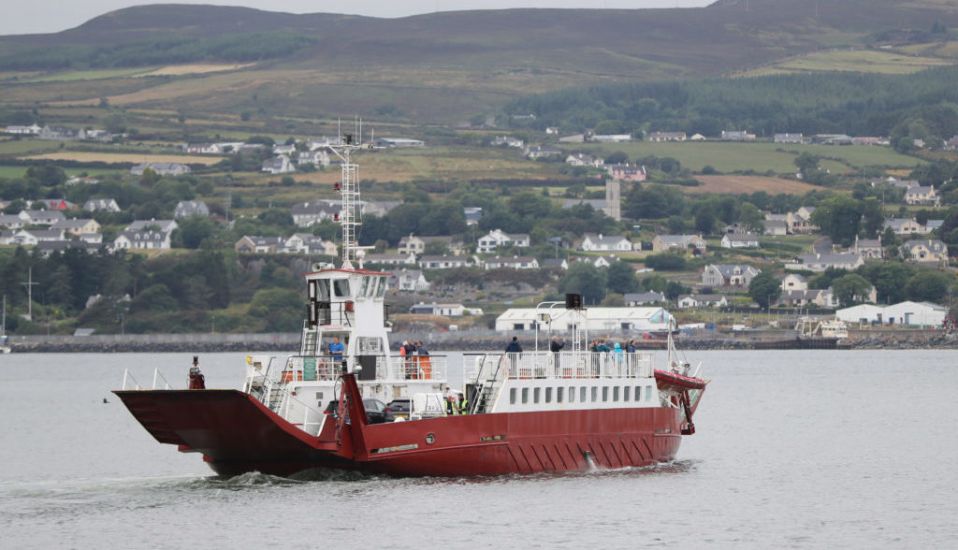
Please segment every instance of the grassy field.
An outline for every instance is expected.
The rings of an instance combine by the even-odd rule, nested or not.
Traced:
[[[920,159],[899,154],[888,147],[856,146],[787,145],[768,143],[692,142],[678,143],[658,143],[636,142],[635,143],[563,146],[567,150],[580,150],[607,155],[615,151],[623,151],[633,158],[648,156],[671,157],[680,161],[682,165],[697,172],[710,165],[720,172],[731,172],[751,170],[758,172],[770,171],[781,174],[796,172],[794,160],[803,151],[836,161],[824,162],[823,167],[834,171],[851,172],[868,166],[901,167],[911,168],[921,163]]]
[[[113,153],[66,151],[61,151],[20,157],[24,160],[58,160],[82,162],[125,163],[139,163],[150,162],[213,165],[223,159],[219,157],[164,154],[159,155],[149,154]]]
[[[888,74],[910,74],[933,67],[953,65],[953,60],[892,51],[866,50],[828,50],[784,59],[773,64],[745,72],[742,76],[763,76],[777,74],[788,74],[814,72],[839,71]]]
[[[770,177],[752,176],[697,176],[696,179],[702,184],[697,187],[683,188],[686,192],[696,194],[708,193],[725,194],[748,194],[759,191],[763,191],[773,194],[787,194],[802,195],[813,190],[821,190],[821,187],[794,180]]]
[[[59,149],[59,142],[24,139],[25,140],[8,140],[0,141],[0,156],[14,156]]]
[[[20,79],[19,82],[24,83],[65,82],[72,82],[88,80],[97,80],[132,77],[136,76],[145,75],[157,69],[156,67],[140,67],[134,68],[98,69],[47,73],[27,78]]]

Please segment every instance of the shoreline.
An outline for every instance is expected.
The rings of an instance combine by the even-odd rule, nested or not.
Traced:
[[[269,334],[149,334],[145,335],[39,336],[10,336],[8,343],[14,353],[159,353],[274,352],[295,353],[299,346],[300,333],[273,333]],[[818,349],[860,350],[875,349],[958,349],[958,334],[935,330],[869,330],[865,331],[851,331],[850,337],[838,346],[821,346],[809,341],[799,346],[794,335],[784,331],[756,331],[739,335],[712,334],[694,335],[681,335],[676,338],[676,347],[686,350],[771,350]],[[513,334],[490,331],[476,332],[455,332],[422,334],[392,333],[390,339],[394,349],[406,339],[422,339],[430,351],[486,351],[501,350]],[[534,349],[535,343],[533,334],[516,333],[525,351]],[[638,340],[641,350],[664,349],[664,341],[650,340]],[[627,340],[634,335],[611,335],[612,340]],[[540,336],[540,346],[546,341]]]

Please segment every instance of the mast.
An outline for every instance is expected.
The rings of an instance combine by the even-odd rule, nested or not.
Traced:
[[[358,244],[358,229],[361,224],[360,199],[358,172],[358,165],[351,161],[351,153],[361,147],[361,143],[355,143],[353,134],[346,134],[340,142],[329,147],[341,161],[341,182],[336,186],[341,194],[341,213],[339,217],[339,221],[342,228],[342,268],[347,269],[352,269],[354,261],[359,259],[357,253],[360,248]]]
[[[3,295],[2,304],[2,322],[0,322],[0,337],[5,336],[6,314],[6,295]]]

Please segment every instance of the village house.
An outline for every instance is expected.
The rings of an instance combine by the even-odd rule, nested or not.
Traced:
[[[426,243],[423,239],[412,234],[408,235],[410,236],[400,238],[398,245],[398,252],[405,255],[410,254],[420,255],[424,253],[425,249]]]
[[[273,175],[288,174],[296,171],[295,167],[288,156],[281,155],[263,161],[261,168],[261,172],[268,173]]]
[[[227,152],[227,149],[232,152],[237,150],[241,144],[202,143],[195,143],[191,144],[187,144],[184,150],[187,154],[206,155],[221,155]]]
[[[360,201],[360,205],[363,216],[371,216],[382,217],[401,205],[402,201]],[[342,201],[332,201],[335,205],[340,205]]]
[[[852,145],[877,146],[889,146],[890,142],[889,138],[876,136],[857,136],[852,138]]]
[[[805,141],[804,135],[801,133],[776,133],[773,138],[773,142],[777,144],[803,144]]]
[[[684,132],[659,132],[658,131],[649,133],[646,139],[650,142],[684,142],[687,138],[687,134]]]
[[[881,243],[881,238],[873,239],[860,239],[856,236],[855,242],[849,250],[867,259],[882,259],[884,252]]]
[[[797,262],[786,264],[784,269],[792,271],[800,271],[823,272],[829,269],[839,269],[848,271],[852,271],[865,264],[862,256],[852,253],[815,253],[802,255],[797,258]]]
[[[29,223],[18,215],[0,213],[0,227],[11,229],[20,229]]]
[[[684,295],[679,297],[677,301],[677,307],[680,309],[707,308],[720,308],[728,306],[728,302],[726,297],[722,295],[717,295],[711,294],[709,295]]]
[[[101,228],[100,224],[95,219],[81,219],[73,218],[60,220],[52,225],[51,229],[63,231],[67,235],[79,237],[83,235],[98,235]]]
[[[573,263],[589,263],[598,268],[607,268],[619,260],[614,256],[579,256],[577,257],[571,257],[569,260]]]
[[[309,233],[296,233],[285,240],[282,250],[283,253],[314,255],[337,256],[338,249],[336,243],[330,240],[325,240],[318,236],[313,235]]]
[[[304,228],[313,226],[326,220],[330,220],[339,215],[341,208],[339,205],[333,205],[323,201],[296,203],[291,208],[291,215],[296,226]]]
[[[27,246],[34,246],[41,242],[61,241],[65,240],[65,235],[63,230],[57,229],[21,229],[15,232],[14,237],[16,244]]]
[[[606,236],[599,234],[586,233],[580,247],[581,250],[589,252],[628,252],[632,250],[633,246],[631,241],[622,235]]]
[[[755,134],[744,131],[722,131],[720,139],[724,141],[734,141],[738,142],[749,141],[754,141],[758,138]]]
[[[625,143],[633,141],[633,138],[631,134],[592,134],[588,136],[588,141],[599,143]]]
[[[390,137],[382,137],[374,139],[374,147],[386,149],[401,148],[416,148],[425,147],[425,142],[422,140],[408,138]]]
[[[787,236],[787,223],[784,219],[780,220],[772,219],[763,220],[763,234],[770,236]]]
[[[922,186],[918,185],[907,189],[904,196],[905,202],[909,205],[932,205],[936,207],[940,205],[940,197],[933,186]]]
[[[424,256],[419,259],[419,266],[423,269],[433,270],[446,269],[456,269],[468,267],[472,266],[472,259],[465,256],[453,256],[443,255],[441,256]]]
[[[884,223],[884,229],[891,229],[897,235],[905,236],[910,235],[926,235],[932,231],[926,225],[922,225],[913,219],[903,218],[889,218]]]
[[[463,211],[467,227],[468,226],[477,226],[482,217],[483,211],[482,207],[463,207]]]
[[[179,227],[175,220],[160,220],[152,219],[150,220],[137,220],[128,225],[125,229],[125,231],[141,231],[145,229],[155,229],[164,233],[171,233]]]
[[[63,141],[70,141],[86,139],[86,131],[83,129],[76,129],[59,126],[52,126],[48,125],[41,128],[37,135],[38,139],[44,140]]]
[[[788,307],[809,307],[813,306],[825,309],[834,309],[840,305],[831,288],[825,290],[815,289],[787,290],[783,291],[777,302],[777,305]]]
[[[812,143],[824,145],[841,146],[852,145],[853,142],[851,137],[845,134],[817,134],[811,138]]]
[[[581,167],[598,168],[604,166],[604,160],[584,153],[574,153],[576,154],[571,154],[565,159],[566,164],[577,167]]]
[[[428,291],[432,285],[426,279],[421,270],[413,270],[401,269],[390,273],[387,282],[388,287],[403,292],[421,292]]]
[[[531,160],[539,160],[560,157],[563,152],[558,149],[546,146],[532,146],[525,149],[525,156]]]
[[[40,126],[34,123],[34,124],[27,126],[17,125],[5,126],[4,133],[15,135],[39,135],[42,129]]]
[[[65,183],[66,186],[87,185],[93,185],[97,184],[101,181],[97,178],[89,176],[70,176]]]
[[[941,241],[936,239],[921,239],[908,241],[901,245],[900,250],[903,258],[907,261],[915,263],[930,264],[944,266],[948,264],[949,255],[947,245]]]
[[[171,233],[149,229],[133,231],[126,230],[114,239],[113,246],[113,250],[144,249],[171,249]]]
[[[667,299],[664,293],[652,291],[648,292],[640,293],[628,293],[624,295],[624,302],[627,307],[632,307],[665,303]]]
[[[801,275],[793,273],[787,273],[784,277],[780,285],[781,291],[808,290],[808,283],[805,277]]]
[[[691,249],[694,253],[701,253],[705,251],[707,247],[706,241],[699,235],[657,235],[653,238],[652,245],[652,249],[654,253],[662,253],[676,251],[686,252]]]
[[[742,233],[727,234],[722,236],[721,243],[720,242],[722,248],[730,249],[747,248],[758,248],[760,245],[758,238],[754,235]]]
[[[453,317],[458,317],[463,316],[466,312],[466,308],[461,304],[447,304],[431,303],[429,304],[421,303],[410,306],[409,313],[413,314]]]
[[[816,232],[820,229],[812,222],[812,217],[816,209],[815,207],[806,207],[804,206],[793,212],[786,214],[787,229],[789,234],[807,234]]]
[[[297,156],[297,165],[308,165],[318,167],[327,167],[332,163],[328,152],[323,149],[318,149],[318,150],[299,152]]]
[[[517,270],[528,269],[538,269],[539,265],[537,259],[533,257],[518,256],[502,258],[498,256],[494,258],[485,260],[484,267],[486,270],[499,269],[513,269]]]
[[[85,202],[82,209],[88,212],[94,212],[101,211],[115,213],[121,212],[121,209],[115,199],[109,198],[101,198],[97,199],[90,199]]]
[[[754,277],[762,271],[752,266],[737,264],[708,264],[703,270],[701,277],[701,282],[703,286],[710,287],[748,287]]]
[[[56,223],[65,219],[64,214],[57,210],[22,210],[19,214],[20,219],[24,222],[24,225],[46,225],[51,226]]]
[[[508,234],[498,229],[494,229],[478,240],[477,252],[482,253],[489,253],[494,252],[497,248],[511,246],[519,248],[530,247],[530,238],[528,234]]]
[[[210,213],[208,206],[202,201],[190,200],[192,201],[181,201],[177,203],[174,212],[174,219],[178,220],[194,216],[208,217]]]
[[[64,199],[41,199],[32,201],[31,205],[32,209],[39,210],[54,211],[58,211],[62,212],[70,210],[76,209],[77,205]]]
[[[40,242],[35,246],[34,251],[44,257],[48,257],[54,253],[74,249],[83,251],[89,254],[93,254],[99,251],[102,246],[98,243],[93,243],[80,240],[57,240],[55,241],[44,241]]]
[[[396,266],[409,265],[411,266],[416,264],[416,256],[413,254],[393,254],[385,253],[383,254],[367,254],[364,259],[364,264],[370,264],[384,266]]]
[[[136,165],[129,170],[131,174],[137,176],[142,176],[146,171],[150,171],[160,176],[170,176],[174,177],[191,173],[190,167],[184,164],[174,163],[161,163],[155,162],[153,163],[144,163]]]
[[[614,180],[632,182],[642,182],[647,180],[647,172],[644,166],[638,166],[627,164],[613,164],[605,166],[607,174]]]
[[[276,254],[285,244],[285,240],[281,237],[248,236],[244,236],[236,242],[233,249],[240,254]]]
[[[491,146],[504,146],[521,149],[524,148],[525,144],[523,140],[510,136],[496,136],[491,142]]]

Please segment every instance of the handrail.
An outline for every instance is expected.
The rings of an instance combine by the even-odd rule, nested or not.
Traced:
[[[141,390],[142,388],[130,372],[129,369],[125,369],[124,374],[122,386],[122,390],[127,390],[127,385],[128,379],[132,381],[135,385],[135,390]]]
[[[163,374],[158,370],[160,369],[156,368],[154,370],[153,382],[152,389],[156,390],[158,378],[162,379],[164,383],[164,389],[168,390],[171,389],[171,386]]]

